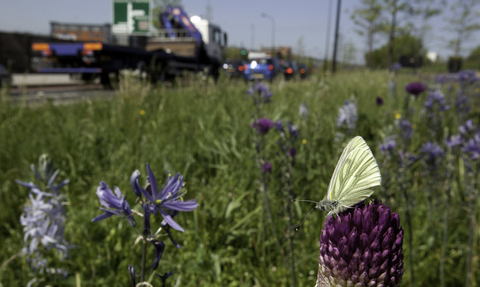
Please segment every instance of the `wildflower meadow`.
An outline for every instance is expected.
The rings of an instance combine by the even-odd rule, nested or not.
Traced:
[[[0,231],[0,286],[355,286],[480,286],[480,203],[478,198],[480,165],[480,83],[474,71],[465,71],[455,74],[414,74],[397,65],[389,71],[344,71],[334,75],[314,75],[303,81],[246,82],[222,78],[217,82],[193,79],[174,85],[153,85],[129,78],[121,78],[115,97],[58,105],[51,102],[35,106],[12,102],[5,91],[0,91]],[[337,213],[315,210],[315,203],[325,198],[334,169],[345,147],[354,136],[361,136],[371,150],[382,177],[381,184],[369,198]]]

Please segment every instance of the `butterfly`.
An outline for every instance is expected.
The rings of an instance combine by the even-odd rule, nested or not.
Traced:
[[[337,214],[342,211],[347,209],[369,197],[381,183],[381,174],[377,163],[372,152],[365,141],[361,136],[356,136],[349,142],[343,151],[337,164],[329,184],[326,197],[319,202],[307,200],[293,200],[296,201],[303,201],[316,203],[315,207],[310,211],[307,215],[314,209],[329,211],[328,215]],[[297,229],[303,224],[305,218]]]

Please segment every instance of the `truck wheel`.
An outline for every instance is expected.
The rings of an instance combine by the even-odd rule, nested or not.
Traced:
[[[164,82],[167,78],[167,70],[166,63],[158,62],[153,69],[154,70],[150,70],[149,75],[151,82],[154,86],[158,81],[160,82]]]
[[[104,89],[113,89],[113,88],[109,75],[109,73],[104,72],[100,74],[100,81]]]

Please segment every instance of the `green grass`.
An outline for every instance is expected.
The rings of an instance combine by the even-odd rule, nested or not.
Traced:
[[[169,287],[180,281],[179,286],[289,286],[289,272],[277,250],[260,193],[251,122],[252,103],[245,93],[247,87],[242,81],[232,82],[223,79],[216,85],[199,80],[179,87],[153,87],[128,80],[122,83],[118,97],[113,99],[88,101],[62,106],[48,104],[34,108],[9,104],[5,94],[0,108],[0,201],[4,207],[0,209],[0,265],[0,282],[5,286],[25,286],[33,276],[22,256],[6,261],[20,251],[23,245],[23,234],[19,219],[28,190],[14,183],[15,179],[34,180],[28,165],[37,162],[39,154],[48,153],[61,170],[60,179],[70,178],[70,184],[64,189],[69,199],[66,239],[76,245],[64,267],[71,271],[67,280],[57,286],[75,286],[76,279],[81,279],[82,286],[129,286],[128,263],[140,269],[141,245],[134,245],[135,233],[126,220],[111,218],[98,223],[90,223],[91,219],[101,213],[95,190],[101,180],[119,187],[135,209],[140,210],[131,191],[129,177],[138,168],[142,174],[142,184],[146,177],[145,162],[149,163],[158,179],[163,181],[169,173],[179,172],[186,178],[187,199],[194,198],[201,204],[197,210],[179,215],[175,220],[187,230],[183,233],[174,231],[173,236],[185,249],[176,249],[166,237],[166,248],[158,270],[161,273],[173,270],[177,273],[168,281]],[[381,164],[382,158],[378,145],[393,126],[395,110],[401,110],[400,103],[387,95],[389,73],[360,71],[325,77],[316,77],[300,82],[275,82],[270,86],[274,93],[273,102],[264,108],[264,116],[274,119],[289,120],[300,125],[301,139],[296,143],[297,155],[293,176],[297,198],[319,200],[323,197],[344,143],[335,143],[337,109],[344,101],[354,96],[358,104],[360,118],[355,132],[366,139]],[[440,218],[436,242],[426,242],[428,209],[424,192],[427,187],[421,177],[421,165],[411,171],[413,184],[410,193],[416,198],[413,214],[415,267],[417,286],[436,286],[439,281],[438,268],[442,227]],[[310,215],[301,231],[295,234],[295,264],[298,286],[314,286],[318,267],[318,245],[325,213],[315,212]],[[468,224],[461,197],[456,195],[453,207],[447,266],[447,286],[463,284],[465,276],[465,258]],[[274,165],[269,192],[277,230],[283,244],[284,254],[288,254],[282,193],[276,177],[280,176],[280,163],[276,156],[277,133],[271,131],[266,137],[269,157]],[[426,128],[419,108],[414,118],[415,132],[411,151],[416,151],[425,140]],[[394,184],[391,191],[394,195],[389,202],[393,210],[399,212],[403,224],[405,208],[398,187]],[[401,75],[398,84],[398,97],[404,97],[403,85],[414,79],[412,75]],[[295,219],[299,223],[311,205],[296,205]],[[307,120],[298,118],[298,107],[306,101],[310,112]],[[380,95],[386,104],[377,108],[374,100]],[[456,130],[457,124],[452,118],[444,127]],[[409,286],[410,279],[406,265],[403,286]],[[153,248],[149,246],[148,263],[153,261]],[[477,236],[475,240],[475,259],[480,249]],[[162,219],[157,216],[151,225],[157,228]],[[438,217],[442,216],[440,199]],[[476,260],[474,270],[480,269]],[[373,197],[381,198],[378,191]]]

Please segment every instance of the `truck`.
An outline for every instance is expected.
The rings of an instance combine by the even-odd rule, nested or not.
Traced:
[[[158,16],[162,28],[157,30],[156,35],[149,37],[144,49],[99,42],[38,43],[32,43],[32,53],[37,62],[41,61],[43,65],[37,65],[36,72],[41,73],[58,73],[79,74],[82,79],[86,81],[100,76],[100,83],[106,87],[111,87],[112,74],[118,77],[120,71],[125,69],[138,70],[147,74],[152,83],[159,81],[170,80],[187,72],[195,73],[203,72],[213,77],[216,81],[219,76],[219,70],[223,62],[223,49],[227,44],[227,34],[221,30],[219,26],[213,24],[209,21],[198,16],[189,17],[180,6],[169,6]]]

